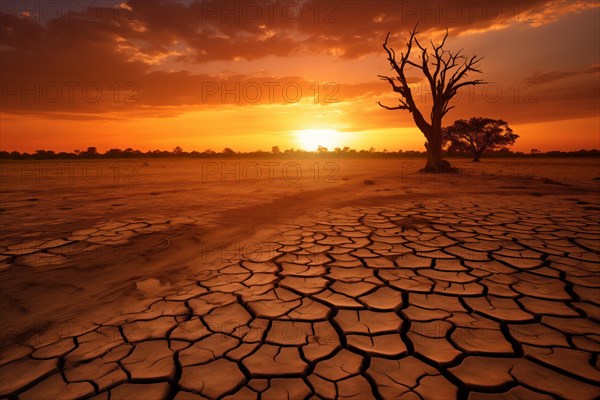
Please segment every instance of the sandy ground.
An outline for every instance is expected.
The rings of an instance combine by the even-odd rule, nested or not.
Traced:
[[[592,398],[598,396],[600,249],[599,159],[574,159],[453,161],[462,171],[456,175],[431,175],[418,173],[422,160],[150,160],[1,163],[0,225],[1,339],[0,395],[27,398],[90,397],[109,398],[202,398],[256,398],[351,397],[358,398],[411,396],[439,398],[497,393],[527,398],[565,397]],[[282,338],[277,331],[290,326],[300,334]],[[211,371],[221,371],[226,378],[211,376]],[[492,379],[480,372],[492,368]]]

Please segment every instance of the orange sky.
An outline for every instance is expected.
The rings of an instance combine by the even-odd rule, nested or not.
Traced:
[[[481,78],[489,83],[463,92],[444,122],[449,125],[456,119],[477,116],[505,119],[520,137],[513,150],[569,150],[600,148],[600,35],[598,2],[557,0],[519,1],[331,1],[169,1],[121,2],[106,1],[27,2],[9,1],[1,2],[0,53],[0,148],[4,150],[33,151],[40,148],[67,151],[95,146],[102,151],[112,148],[169,149],[179,145],[186,150],[230,147],[242,151],[272,148],[305,148],[320,144],[333,147],[422,150],[424,139],[406,111],[386,111],[377,106],[377,100],[393,106],[397,98],[376,75],[390,73],[381,44],[387,32],[392,31],[391,46],[402,52],[407,32],[418,21],[421,41],[438,40],[446,25],[451,33],[446,48],[484,56]],[[427,108],[429,99],[419,72],[411,69],[408,74],[421,107]]]

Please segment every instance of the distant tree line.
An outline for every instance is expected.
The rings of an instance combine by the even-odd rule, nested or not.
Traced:
[[[0,159],[21,160],[74,159],[106,159],[129,158],[167,158],[171,157],[182,158],[245,158],[262,157],[285,158],[311,158],[316,157],[339,158],[405,158],[426,156],[426,151],[399,151],[377,150],[372,147],[367,150],[358,150],[347,147],[330,150],[322,146],[316,151],[310,151],[295,149],[280,150],[279,146],[273,146],[271,152],[260,150],[249,152],[237,152],[230,148],[226,148],[219,152],[208,149],[201,152],[195,150],[188,152],[177,146],[172,151],[152,150],[144,152],[128,148],[124,150],[114,148],[102,153],[98,151],[96,147],[89,147],[86,151],[76,150],[72,152],[57,152],[50,150],[37,150],[33,153],[0,151]],[[486,150],[486,157],[529,157],[533,158],[556,157],[600,157],[600,150],[582,150],[566,152],[562,151],[554,151],[542,152],[533,148],[529,153],[517,152],[504,148],[499,150]],[[445,152],[447,157],[454,157],[459,158],[472,157],[472,151],[452,148]]]

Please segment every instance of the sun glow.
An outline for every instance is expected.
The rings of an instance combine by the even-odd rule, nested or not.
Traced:
[[[331,151],[336,147],[342,147],[342,137],[341,133],[334,129],[304,129],[302,130],[295,131],[296,139],[301,148],[308,151],[316,151],[320,145],[327,148]]]

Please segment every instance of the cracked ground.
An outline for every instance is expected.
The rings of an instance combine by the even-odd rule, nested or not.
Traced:
[[[53,335],[34,335],[4,348],[0,360],[0,397],[27,399],[91,398],[96,399],[301,399],[305,398],[344,399],[447,399],[456,398],[483,399],[594,399],[600,397],[600,254],[600,211],[592,205],[596,195],[579,195],[578,201],[546,197],[481,195],[470,199],[407,200],[397,204],[329,208],[278,227],[261,246],[218,262],[208,262],[193,276],[158,290],[148,283],[151,295],[135,310],[108,316],[81,329],[54,331]],[[74,246],[121,245],[134,235],[194,222],[186,218],[177,220],[115,221],[75,232],[62,239],[32,242],[2,249],[4,265],[58,265],[65,260],[55,258]],[[165,240],[176,242],[177,236],[170,233]]]

